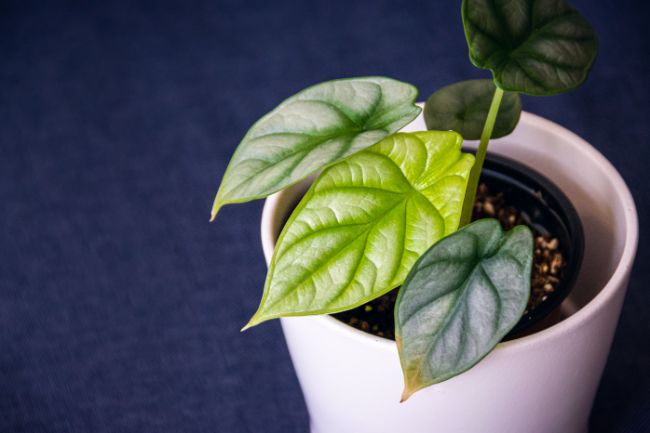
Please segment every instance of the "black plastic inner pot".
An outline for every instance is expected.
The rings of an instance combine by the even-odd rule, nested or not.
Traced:
[[[529,167],[507,158],[494,155],[488,155],[484,164],[481,179],[493,193],[502,192],[510,205],[514,206],[537,234],[548,235],[557,238],[560,244],[565,263],[558,286],[541,304],[524,315],[505,339],[513,338],[524,333],[555,310],[569,294],[575,283],[582,261],[584,250],[584,235],[582,225],[575,208],[563,192],[548,179]]]

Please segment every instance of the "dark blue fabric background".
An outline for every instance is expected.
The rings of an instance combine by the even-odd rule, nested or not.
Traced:
[[[469,63],[459,15],[459,1],[235,1],[39,3],[0,1],[0,432],[307,432],[308,417],[277,321],[243,333],[238,332],[257,306],[266,273],[258,233],[261,202],[225,207],[216,224],[208,224],[209,208],[229,157],[249,126],[283,99],[309,84],[338,77],[383,74],[416,84],[424,98],[436,88],[459,79],[488,76]],[[576,0],[576,4],[598,30],[601,52],[589,81],[575,93],[549,98],[524,98],[525,108],[573,129],[603,152],[621,172],[633,191],[643,224],[650,217],[648,164],[650,160],[648,7],[645,2]],[[649,233],[642,227],[639,254],[621,321],[592,415],[592,432],[650,432]]]

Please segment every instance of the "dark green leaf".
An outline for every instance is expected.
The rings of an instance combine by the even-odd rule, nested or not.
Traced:
[[[483,219],[466,226],[435,244],[416,262],[399,294],[395,310],[396,338],[405,380],[404,400],[417,390],[450,378],[472,367],[492,350],[521,317],[530,294],[530,278],[532,266],[533,240],[530,230],[524,226],[517,226],[505,234],[496,219]]]
[[[424,117],[428,130],[453,130],[459,133],[466,139],[476,140],[480,138],[496,87],[491,79],[480,79],[459,82],[443,87],[432,94],[426,102],[424,110]],[[518,123],[521,111],[521,101],[519,95],[513,92],[506,92],[502,100],[491,138],[498,138],[510,134]]]
[[[455,132],[430,131],[406,134],[400,133],[390,136],[374,146],[328,168],[320,175],[293,213],[280,236],[270,266],[260,307],[247,327],[275,317],[328,313],[349,309],[366,302],[400,285],[419,256],[436,241],[457,229],[468,175],[474,160],[472,155],[460,153],[462,138]]]
[[[564,0],[463,0],[462,7],[463,22],[471,61],[478,67],[492,70],[496,84],[502,89],[536,95],[550,95],[569,91],[584,82],[597,54],[597,43],[595,33],[589,23]]]
[[[329,81],[308,88],[289,98],[255,124],[248,132],[236,150],[224,175],[212,209],[212,220],[223,204],[244,202],[267,196],[299,181],[311,174],[333,163],[370,146],[409,123],[420,113],[420,108],[414,105],[418,90],[411,85],[384,77],[368,77]]]

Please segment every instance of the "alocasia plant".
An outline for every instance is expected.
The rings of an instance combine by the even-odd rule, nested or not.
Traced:
[[[505,234],[496,220],[480,220],[470,224],[477,186],[490,138],[509,134],[517,124],[522,109],[518,93],[550,95],[570,90],[584,82],[596,55],[596,37],[588,22],[563,0],[463,0],[462,15],[471,61],[478,67],[492,70],[493,80],[468,80],[442,88],[428,99],[423,113],[429,132],[403,133],[396,132],[420,114],[414,86],[387,78],[372,77],[337,80],[315,85],[289,98],[255,124],[240,143],[224,175],[212,209],[212,220],[223,204],[243,202],[268,196],[317,172],[321,172],[290,217],[277,241],[259,309],[244,329],[276,317],[331,313],[353,308],[400,286],[395,312],[396,339],[405,379],[404,400],[419,389],[462,373],[486,356],[519,320],[529,298],[533,243],[530,229],[519,225]],[[462,138],[481,140],[475,156],[461,152]]]

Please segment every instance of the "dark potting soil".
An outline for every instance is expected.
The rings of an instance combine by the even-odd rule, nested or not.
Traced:
[[[530,221],[514,207],[509,204],[503,193],[492,193],[484,183],[479,185],[473,215],[473,220],[484,218],[495,218],[499,220],[504,229],[508,230],[517,225],[522,224],[529,226],[533,230],[535,246],[531,279],[531,295],[524,315],[541,305],[558,286],[562,277],[562,271],[565,265],[562,246],[556,237],[537,231]],[[394,340],[395,336],[393,311],[399,288],[354,309],[334,314],[332,316],[349,325],[377,336]]]

